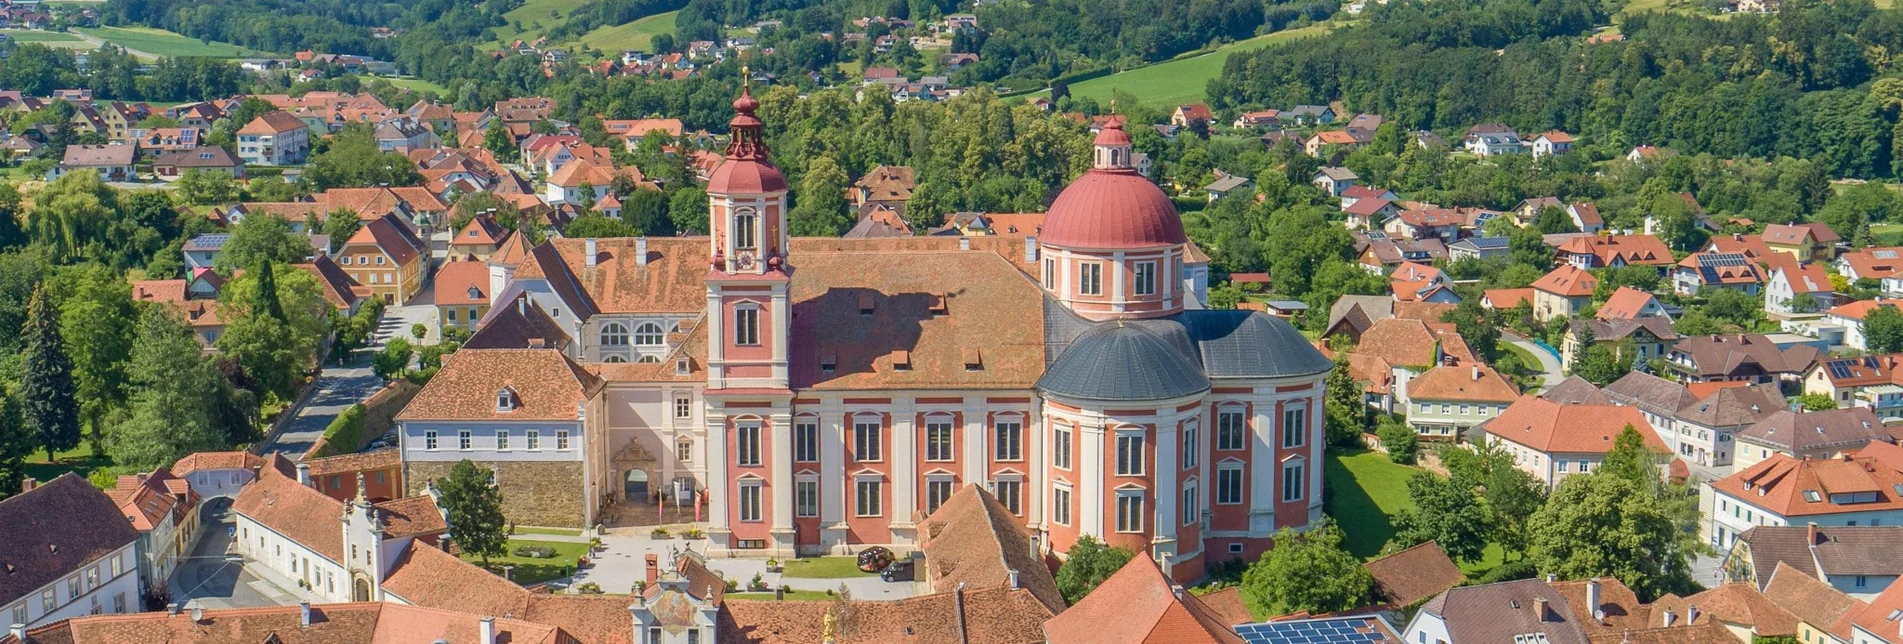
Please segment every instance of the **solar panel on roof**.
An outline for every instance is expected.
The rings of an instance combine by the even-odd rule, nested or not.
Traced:
[[[1749,259],[1742,253],[1709,253],[1702,256],[1700,262],[1703,266],[1720,267],[1744,266],[1749,264]]]
[[[1234,628],[1249,644],[1357,644],[1387,641],[1387,637],[1377,630],[1373,617],[1347,617],[1285,622],[1271,622],[1239,625]]]

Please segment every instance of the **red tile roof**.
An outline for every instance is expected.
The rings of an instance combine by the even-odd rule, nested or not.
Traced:
[[[1466,366],[1442,366],[1427,370],[1408,383],[1408,396],[1412,399],[1440,401],[1477,402],[1510,404],[1518,399],[1521,392],[1491,368],[1476,364]]]
[[[1657,300],[1652,294],[1627,286],[1620,286],[1598,310],[1596,317],[1602,320],[1625,319],[1635,319],[1641,316],[1646,307]]]
[[[1782,454],[1773,454],[1770,458],[1710,484],[1714,489],[1742,502],[1786,518],[1856,512],[1889,511],[1903,509],[1903,501],[1891,486],[1903,483],[1903,473],[1871,457],[1852,457],[1816,460],[1798,460]],[[1838,503],[1832,494],[1851,494],[1861,492],[1876,492],[1877,501],[1860,503]]]
[[[1438,594],[1461,583],[1465,576],[1436,542],[1429,541],[1364,564],[1375,580],[1376,592],[1387,605],[1398,607],[1408,606]]]
[[[291,464],[281,456],[273,454],[271,463],[263,468],[259,479],[245,486],[232,504],[231,509],[335,562],[344,563],[342,532],[338,524],[343,508],[343,504],[308,486],[300,485],[294,475],[285,473]]]
[[[446,261],[434,277],[434,303],[438,306],[460,306],[489,304],[491,298],[488,266],[485,261]]]
[[[1879,299],[1856,301],[1834,307],[1827,312],[1832,316],[1861,321],[1871,311],[1880,306],[1903,310],[1903,301]]]
[[[1635,428],[1655,451],[1666,453],[1670,451],[1636,407],[1612,405],[1561,404],[1528,394],[1522,397],[1498,416],[1480,426],[1486,433],[1544,453],[1579,453],[1602,454],[1611,450],[1618,435],[1629,425]]]
[[[1567,297],[1579,297],[1592,295],[1598,283],[1597,277],[1586,271],[1571,265],[1561,265],[1532,284],[1532,289]]]
[[[1146,553],[1140,553],[1076,605],[1046,622],[1044,628],[1048,644],[1243,644],[1243,639],[1195,597],[1169,581]]]
[[[577,420],[581,414],[580,405],[596,396],[604,385],[603,381],[559,351],[552,349],[478,349],[459,351],[444,357],[442,368],[396,417],[400,420]],[[498,393],[506,389],[514,394],[515,408],[498,411]]]
[[[1484,291],[1483,295],[1486,302],[1492,309],[1507,309],[1512,308],[1524,302],[1529,304],[1533,300],[1535,291],[1531,288],[1518,288],[1514,289],[1491,289]]]

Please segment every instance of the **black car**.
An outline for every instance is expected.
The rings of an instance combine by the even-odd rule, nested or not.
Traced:
[[[858,554],[856,563],[859,570],[868,573],[879,572],[891,564],[895,558],[891,551],[883,547],[873,546],[863,550]]]
[[[880,576],[882,580],[888,582],[913,581],[915,576],[914,562],[910,559],[893,562],[881,571]]]

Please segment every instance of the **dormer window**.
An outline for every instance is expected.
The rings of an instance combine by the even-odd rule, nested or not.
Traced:
[[[828,352],[821,356],[820,365],[821,371],[825,373],[831,373],[835,371],[837,366],[837,354],[832,352]]]
[[[909,351],[903,350],[895,350],[892,354],[892,366],[895,371],[910,371],[912,367]]]
[[[680,358],[675,361],[675,374],[678,376],[685,376],[691,374],[691,363],[689,359],[685,358]]]
[[[872,315],[875,309],[875,298],[872,292],[865,291],[858,294],[858,305],[859,311],[862,316],[868,316]]]
[[[519,400],[515,393],[510,389],[505,388],[498,391],[496,395],[496,408],[497,412],[502,413],[511,412],[519,408],[520,404]]]
[[[964,366],[967,371],[981,371],[983,367],[981,352],[978,348],[965,348],[963,351],[963,362]]]
[[[481,294],[478,288],[474,287],[470,287],[468,290],[468,297],[472,300],[476,300],[481,298]]]

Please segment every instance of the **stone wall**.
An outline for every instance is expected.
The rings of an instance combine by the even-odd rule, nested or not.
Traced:
[[[502,512],[507,522],[522,526],[560,527],[580,528],[584,524],[586,496],[581,462],[480,462],[476,465],[495,471],[502,498]],[[410,495],[422,495],[428,481],[447,476],[455,462],[410,462],[405,464],[404,480]]]

